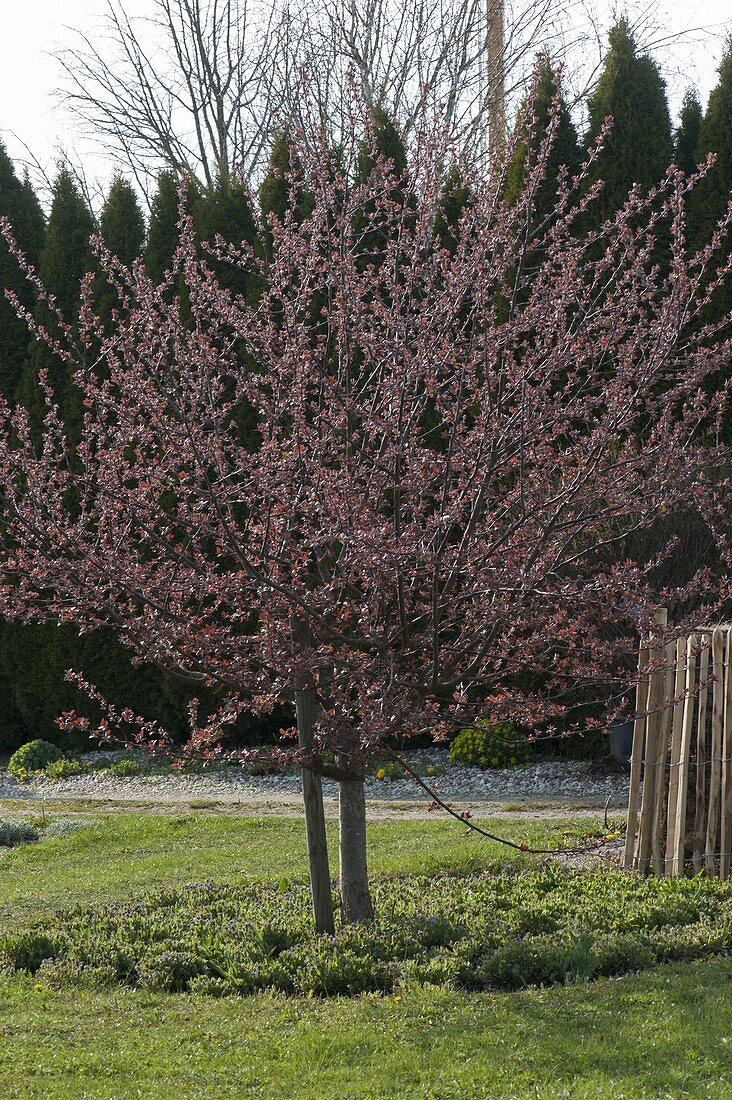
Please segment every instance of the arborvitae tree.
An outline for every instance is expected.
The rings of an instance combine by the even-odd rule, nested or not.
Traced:
[[[670,118],[664,82],[655,63],[649,56],[637,54],[634,41],[627,21],[621,20],[610,32],[609,49],[596,90],[589,102],[589,128],[585,139],[589,145],[596,139],[607,116],[612,116],[613,125],[594,169],[594,176],[605,181],[602,194],[593,206],[594,218],[603,220],[613,215],[624,203],[632,186],[637,183],[646,191],[658,183],[672,160],[673,147]]]
[[[199,186],[194,179],[187,177],[179,182],[173,172],[164,170],[158,175],[158,187],[151,205],[147,243],[144,259],[147,272],[155,283],[162,283],[172,264],[179,241],[179,226],[181,199],[185,212],[197,221],[200,196]],[[172,296],[180,295],[182,315],[190,319],[189,302],[184,280],[179,272],[167,292]]]
[[[262,218],[266,222],[268,215],[272,212],[280,221],[284,216],[288,202],[286,179],[290,171],[291,166],[290,151],[291,147],[289,132],[285,129],[276,135],[270,153],[267,172],[259,188],[259,202]]]
[[[696,191],[694,206],[694,216],[696,243],[708,240],[717,222],[726,213],[732,190],[732,40],[720,64],[718,82],[711,93],[699,132],[699,138],[696,154],[701,162],[710,152],[716,155],[716,162]]]
[[[78,313],[81,280],[84,274],[93,268],[89,239],[95,229],[93,218],[70,172],[62,166],[53,185],[53,196],[45,244],[40,257],[39,274],[46,289],[54,295],[65,320],[72,323]],[[79,439],[81,420],[81,397],[71,381],[69,366],[58,358],[44,342],[33,340],[23,366],[16,399],[29,410],[32,432],[39,447],[41,441],[45,406],[42,391],[38,381],[39,370],[45,370],[67,428],[69,440],[73,443]],[[39,627],[33,646],[39,667],[46,669],[57,641],[56,634],[47,627]],[[54,336],[59,329],[55,316],[44,302],[38,301],[34,318]],[[5,646],[21,646],[21,641],[10,632],[5,635]],[[27,641],[30,635],[24,633],[22,637]],[[73,661],[69,660],[66,667],[72,667]],[[28,347],[27,331],[24,341]]]
[[[179,188],[174,172],[165,169],[158,176],[157,189],[151,205],[145,256],[145,263],[148,274],[155,282],[160,282],[169,267],[179,239],[177,224],[179,217]]]
[[[371,117],[371,124],[373,141],[379,156],[392,160],[394,173],[397,177],[401,177],[405,174],[407,166],[407,159],[404,144],[392,121],[386,112],[381,107],[377,107],[372,110]],[[363,183],[369,178],[374,166],[374,160],[370,143],[363,142],[358,153],[355,177],[357,183]]]
[[[34,292],[4,241],[0,239],[0,395],[13,402],[19,382],[28,344],[28,333],[24,322],[20,320],[2,292],[6,289],[14,291],[23,306],[32,312],[35,307]],[[0,141],[0,214],[9,218],[18,244],[32,264],[37,267],[44,241],[45,221],[40,205],[27,175],[22,182],[18,179],[4,145]]]
[[[116,176],[112,183],[100,217],[100,234],[109,250],[123,262],[129,265],[142,254],[145,241],[145,230],[144,217],[136,194],[130,183],[121,176]]]
[[[374,151],[382,158],[391,162],[395,185],[388,193],[388,198],[400,208],[411,203],[405,196],[407,161],[405,147],[392,121],[383,109],[377,107],[372,110],[369,139],[361,142],[356,161],[354,179],[356,185],[365,184],[369,179],[375,167]],[[383,227],[381,213],[375,219],[377,212],[373,202],[368,202],[362,214],[355,219],[355,231],[361,234],[360,248],[364,264],[382,262],[384,244],[392,228],[388,223],[393,221],[395,214],[389,214]],[[404,216],[400,211],[398,217]]]
[[[262,224],[260,234],[259,247],[266,258],[271,257],[272,241],[272,234],[268,223],[269,215],[274,215],[280,222],[291,207],[287,180],[291,178],[293,152],[290,134],[285,128],[275,136],[270,154],[267,172],[260,186],[258,194],[261,219]],[[297,219],[306,218],[312,209],[312,198],[303,190],[292,212]]]
[[[93,268],[89,240],[95,229],[93,217],[69,170],[62,166],[53,185],[53,197],[45,244],[40,258],[39,273],[45,288],[55,296],[56,304],[67,321],[72,321],[78,312],[81,279],[86,272]],[[42,412],[42,398],[38,383],[38,370],[45,369],[71,436],[78,435],[80,411],[73,398],[74,390],[67,365],[57,358],[45,343],[33,341],[30,352],[24,364],[18,391],[18,400],[28,408],[35,431],[40,432]],[[45,303],[39,302],[36,308],[36,319],[54,334],[57,329],[56,319]]]
[[[38,264],[46,239],[46,218],[27,171],[24,171],[22,183],[22,200],[17,217],[18,231],[22,239],[27,242],[25,248],[26,254],[33,264]]]
[[[55,295],[57,303],[66,317],[72,318],[79,302],[80,281],[84,273],[89,270],[90,249],[89,241],[96,228],[94,219],[71,173],[66,167],[61,167],[53,186],[51,211],[48,223],[46,240],[40,261],[40,276],[47,289]]]
[[[197,196],[194,208],[195,227],[200,242],[214,245],[216,236],[239,248],[244,244],[253,245],[259,251],[257,226],[248,189],[240,178],[231,177],[226,181],[219,181],[215,187]],[[255,304],[262,291],[261,279],[254,272],[208,255],[205,260],[214,272],[221,285],[241,296],[251,304]],[[237,404],[234,415],[238,428],[238,439],[244,447],[253,450],[260,445],[261,438],[257,429],[257,416],[249,403],[244,399]],[[242,362],[252,370],[257,369],[254,360],[241,353]]]
[[[460,219],[470,200],[470,190],[464,179],[458,166],[453,164],[445,175],[442,192],[440,207],[435,219],[434,231],[441,243],[450,253],[454,253],[457,243],[457,231]]]
[[[699,184],[692,197],[690,228],[690,238],[693,246],[698,247],[706,243],[714,231],[716,224],[725,214],[732,197],[732,39],[719,67],[719,79],[710,96],[700,129],[697,159],[702,162],[710,152],[716,154],[716,162]],[[732,311],[732,276],[728,275],[724,283],[715,292],[705,316],[706,321],[718,322]],[[728,412],[723,427],[723,435],[726,441],[732,440],[732,412]],[[732,365],[715,380],[715,387],[722,388],[732,373]],[[722,254],[728,258],[732,252],[732,235],[728,234]]]
[[[513,268],[510,282],[514,285],[511,293],[499,292],[496,299],[504,316],[530,293],[532,278],[541,265],[546,241],[546,231],[557,204],[561,176],[564,169],[574,176],[581,167],[583,156],[575,127],[555,73],[545,58],[536,75],[536,79],[530,94],[522,103],[518,114],[512,155],[506,169],[503,197],[513,207],[524,195],[528,198],[527,184],[538,163],[552,120],[555,101],[557,113],[553,138],[543,169],[543,176],[532,196],[532,214],[530,222],[521,227],[526,247],[518,264]]]
[[[550,122],[552,104],[557,94],[556,78],[548,62],[542,66],[531,108],[533,121],[526,132],[518,136],[513,156],[507,170],[505,197],[510,202],[514,203],[523,192],[527,174],[534,167]],[[536,200],[536,210],[537,220],[541,220],[554,208],[557,194],[557,181],[561,167],[566,166],[572,174],[577,172],[583,159],[576,130],[566,102],[560,92],[558,107],[558,122],[553,145],[547,161],[545,176]],[[525,101],[519,114],[520,119],[525,118],[528,103]]]
[[[216,187],[200,196],[196,204],[196,227],[201,240],[213,244],[218,234],[227,242],[239,246],[243,243],[253,245],[257,242],[257,228],[248,190],[241,180],[230,178],[228,182],[219,181]],[[247,298],[251,302],[255,302],[259,292],[259,282],[241,268],[211,259],[211,264],[222,284]]]
[[[120,176],[116,176],[113,181],[101,214],[99,228],[101,237],[109,251],[128,266],[142,254],[145,240],[145,230],[144,217],[135,192],[131,185]],[[95,289],[95,296],[100,317],[105,323],[109,322],[112,310],[117,303],[117,294],[104,278],[99,277]]]
[[[693,90],[688,90],[685,94],[679,120],[679,125],[674,136],[674,161],[677,166],[688,175],[694,172],[698,164],[697,156],[703,112],[697,93]]]

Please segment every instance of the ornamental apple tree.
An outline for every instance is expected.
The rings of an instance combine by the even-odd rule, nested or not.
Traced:
[[[189,751],[210,752],[224,725],[245,709],[265,713],[282,700],[296,705],[298,740],[280,755],[302,765],[316,922],[322,931],[333,927],[320,778],[335,777],[340,789],[340,896],[345,920],[370,918],[364,778],[368,760],[396,735],[443,731],[478,714],[548,728],[577,686],[605,677],[658,603],[657,567],[671,543],[639,561],[630,536],[686,509],[702,517],[724,560],[729,453],[716,441],[726,399],[725,388],[709,384],[731,361],[730,325],[704,325],[705,308],[727,272],[714,269],[726,222],[706,249],[688,254],[684,211],[691,182],[673,168],[649,196],[635,189],[612,221],[583,234],[584,213],[598,191],[582,173],[559,172],[553,211],[535,214],[558,117],[556,103],[547,133],[524,168],[524,190],[516,201],[505,200],[505,170],[513,148],[486,171],[465,176],[448,243],[434,229],[444,214],[445,143],[436,127],[414,140],[402,175],[373,149],[366,179],[353,171],[364,136],[355,128],[337,157],[322,142],[300,141],[288,184],[292,209],[269,222],[271,256],[217,242],[203,251],[184,212],[174,264],[162,284],[153,283],[140,261],[127,267],[96,243],[99,261],[118,300],[111,328],[96,316],[89,279],[78,319],[35,334],[51,342],[72,373],[83,411],[82,437],[72,446],[45,374],[43,440],[35,438],[24,409],[3,407],[0,452],[5,538],[2,610],[5,615],[111,627],[136,657],[221,691],[222,710],[192,731]],[[225,262],[258,275],[263,289],[255,304],[225,287],[213,272]],[[697,574],[675,600],[715,605],[727,595],[719,579]],[[256,427],[255,440],[241,432],[242,409]]]

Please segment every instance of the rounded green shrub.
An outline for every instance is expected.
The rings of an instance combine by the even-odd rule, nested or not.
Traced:
[[[206,963],[193,952],[170,950],[164,950],[157,953],[151,952],[140,965],[138,983],[141,988],[159,992],[182,992],[187,990],[191,979],[206,972]]]
[[[40,739],[36,739],[22,745],[11,757],[8,764],[8,772],[13,775],[20,776],[46,769],[50,763],[60,760],[63,754],[59,748],[47,741]]]
[[[483,769],[507,767],[527,762],[529,754],[529,748],[525,740],[512,723],[508,722],[491,723],[480,719],[475,726],[464,729],[457,735],[450,748],[450,760],[453,765],[457,764],[476,767]]]
[[[113,967],[103,965],[93,966],[88,965],[78,960],[61,960],[54,958],[49,958],[43,960],[35,972],[36,982],[47,984],[50,988],[71,987],[76,986],[94,989],[107,988],[115,984],[117,976]]]

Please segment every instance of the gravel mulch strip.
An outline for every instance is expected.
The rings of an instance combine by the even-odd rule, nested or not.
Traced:
[[[38,777],[21,783],[5,772],[0,772],[0,799],[49,800],[108,800],[118,802],[188,802],[202,800],[224,803],[297,800],[301,791],[299,774],[252,776],[234,766],[191,774],[154,774],[120,778],[96,771],[56,781]],[[579,761],[549,760],[503,769],[482,770],[468,767],[450,767],[446,749],[433,748],[426,751],[405,753],[405,760],[419,772],[428,767],[445,770],[443,775],[424,777],[444,801],[467,803],[563,803],[582,806],[598,806],[625,807],[628,796],[628,776],[622,773],[598,774],[598,769]],[[366,782],[366,797],[369,801],[422,803],[429,804],[430,796],[410,778],[392,780],[369,777]],[[323,790],[326,798],[337,797],[337,783],[324,779]],[[89,754],[98,761],[102,754]]]

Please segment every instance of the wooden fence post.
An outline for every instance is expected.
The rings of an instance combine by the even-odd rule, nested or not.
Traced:
[[[664,658],[664,666],[662,672],[662,700],[659,718],[659,736],[657,747],[653,800],[653,827],[652,850],[654,872],[659,876],[663,876],[666,871],[664,837],[664,830],[667,826],[666,801],[664,797],[666,777],[666,766],[671,738],[671,730],[674,711],[673,702],[675,675],[675,643],[667,643],[663,650]]]
[[[716,869],[715,851],[719,834],[722,768],[721,768],[723,724],[724,664],[724,637],[721,629],[717,628],[713,631],[712,642],[712,667],[714,678],[712,712],[712,734],[710,750],[710,785],[705,847],[706,846],[705,866],[708,873],[714,876]]]
[[[732,626],[727,632],[724,662],[725,668],[723,729],[723,738],[721,788],[720,863],[720,878],[727,879],[730,873],[730,851],[732,847]]]
[[[649,675],[642,675],[648,660],[649,650],[642,642],[639,648],[638,671],[638,680],[636,690],[635,714],[632,746],[629,800],[624,855],[624,867],[627,871],[632,868],[635,852],[636,835],[638,830],[638,818],[640,795],[640,786],[646,740],[647,714],[649,698]]]
[[[686,645],[683,638],[679,637],[676,641],[672,715],[672,732],[670,752],[670,765],[667,810],[667,830],[664,869],[664,874],[668,875],[673,873],[673,866],[676,849],[676,817],[680,786],[680,769],[682,758],[681,748],[684,711],[680,701],[684,693],[688,672]]]
[[[662,780],[665,760],[665,750],[663,754],[663,763],[659,762],[663,746],[665,719],[663,709],[666,675],[664,664],[666,647],[652,643],[649,648],[650,664],[660,666],[651,670],[648,697],[643,793],[640,816],[636,866],[642,873],[648,870],[654,846],[655,830],[657,821],[656,804],[657,774],[660,769]],[[654,623],[660,634],[667,628],[667,610],[661,607],[654,616]]]
[[[671,875],[678,877],[683,874],[686,824],[687,797],[694,708],[694,695],[696,660],[697,635],[691,634],[686,643],[682,729],[677,768],[677,784],[673,839],[673,861],[669,870]],[[669,818],[669,836],[671,836],[671,812]]]
[[[706,783],[706,764],[707,760],[706,745],[706,729],[710,648],[709,636],[702,638],[703,648],[700,655],[699,670],[700,687],[697,720],[697,733],[695,807],[692,857],[692,869],[695,874],[701,870],[703,857],[705,833]]]

